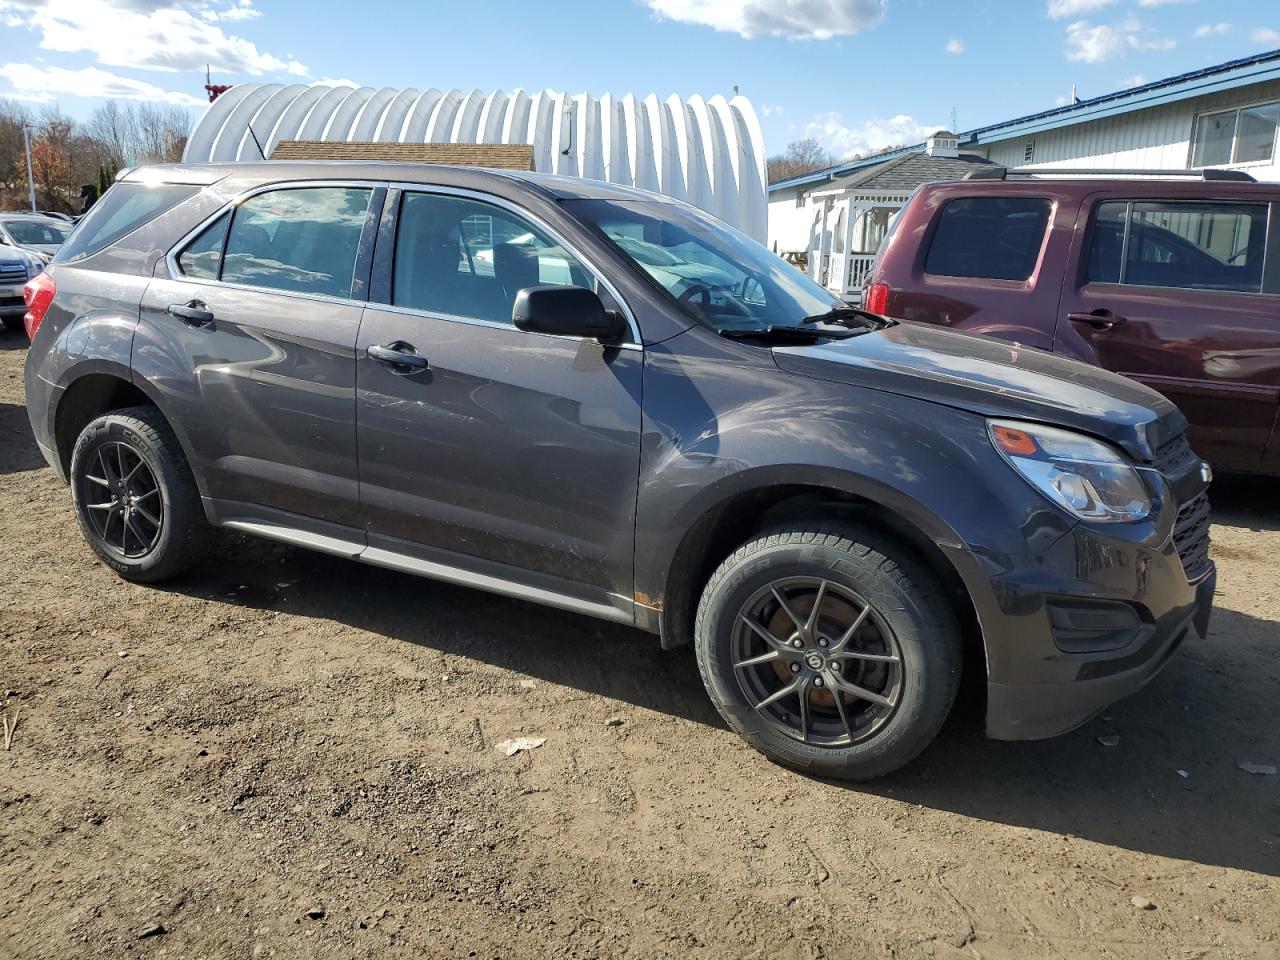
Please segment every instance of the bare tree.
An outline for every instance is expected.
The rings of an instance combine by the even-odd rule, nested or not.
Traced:
[[[118,168],[156,162],[175,162],[179,160],[191,127],[191,117],[188,111],[178,106],[123,103],[111,100],[94,110],[85,125],[87,134],[106,150],[104,161]]]
[[[834,156],[814,138],[807,138],[789,143],[784,153],[768,158],[767,163],[768,181],[772,183],[798,176],[831,166],[836,162]]]

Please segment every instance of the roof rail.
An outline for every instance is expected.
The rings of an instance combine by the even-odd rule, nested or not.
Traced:
[[[1256,182],[1255,178],[1245,171],[1217,168],[1164,170],[1158,169],[1123,168],[1113,169],[1089,168],[1007,168],[1000,166],[978,167],[965,175],[964,180],[1003,180],[1011,177],[1034,178],[1077,177],[1086,178],[1090,177],[1103,178],[1201,179],[1207,181]]]

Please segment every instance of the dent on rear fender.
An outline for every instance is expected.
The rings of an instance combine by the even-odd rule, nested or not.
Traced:
[[[107,372],[116,373],[126,380],[130,379],[130,367],[133,338],[138,322],[136,312],[131,315],[107,310],[95,310],[76,317],[63,329],[42,362],[41,377],[49,382],[64,387],[85,374]]]

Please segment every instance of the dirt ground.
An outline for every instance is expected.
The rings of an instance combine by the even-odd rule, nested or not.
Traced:
[[[77,531],[67,491],[43,464],[28,430],[22,388],[23,339],[0,334],[0,693],[7,716],[21,711],[10,752],[0,751],[0,958],[148,957],[691,957],[1280,958],[1280,777],[1244,773],[1239,762],[1280,763],[1280,482],[1221,480],[1215,498],[1220,594],[1209,639],[1183,649],[1151,687],[1078,731],[1047,743],[1003,744],[982,739],[979,699],[964,700],[936,745],[903,773],[855,788],[806,778],[772,766],[729,733],[709,706],[688,651],[662,652],[650,636],[550,610],[232,535],[196,573],[163,589],[129,586],[96,562]],[[516,735],[547,738],[541,749],[507,758],[494,744]]]

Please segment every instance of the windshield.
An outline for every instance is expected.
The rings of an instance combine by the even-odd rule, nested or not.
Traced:
[[[4,227],[16,242],[26,245],[60,245],[65,241],[72,227],[58,224],[34,221],[10,220],[4,222]]]
[[[720,331],[761,329],[773,326],[793,326],[814,315],[823,314],[842,304],[828,292],[751,238],[704,213],[682,205],[660,201],[619,201],[594,199],[565,201],[574,214],[597,229],[690,313]]]

